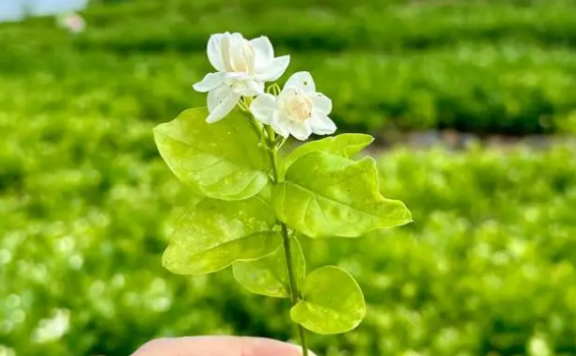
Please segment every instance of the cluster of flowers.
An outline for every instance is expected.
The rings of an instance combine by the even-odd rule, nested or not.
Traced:
[[[275,57],[273,47],[269,39],[264,36],[247,41],[240,33],[227,33],[211,35],[207,47],[208,59],[217,72],[207,74],[202,81],[192,86],[196,91],[207,92],[207,105],[209,112],[207,122],[211,123],[219,121],[229,114],[243,98],[251,98],[250,110],[255,118],[264,124],[270,125],[277,134],[286,138],[291,135],[299,140],[306,140],[311,134],[326,135],[336,132],[336,126],[328,116],[332,109],[332,101],[321,93],[317,92],[313,79],[309,72],[297,72],[289,78],[281,92],[276,96],[265,92],[265,83],[275,81],[283,75],[289,65],[290,59],[288,55]]]

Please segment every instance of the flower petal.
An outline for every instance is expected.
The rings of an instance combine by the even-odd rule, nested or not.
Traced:
[[[313,109],[316,111],[325,115],[328,115],[332,110],[332,103],[331,99],[325,96],[324,94],[320,93],[315,93],[309,96],[312,101]]]
[[[270,63],[274,58],[274,52],[273,47],[269,39],[265,36],[261,36],[250,41],[254,49],[255,53],[255,70],[258,72],[263,71]]]
[[[223,84],[219,86],[208,92],[207,98],[207,102],[208,112],[212,112],[220,102],[224,100],[231,92],[232,94],[232,89],[227,85]]]
[[[226,72],[231,72],[233,71],[232,66],[230,61],[231,53],[230,49],[231,45],[232,37],[230,33],[226,32],[223,36],[221,40],[221,45],[222,61]]]
[[[253,81],[249,81],[245,89],[240,92],[242,93],[240,93],[242,96],[251,97],[265,93],[264,92],[264,83],[262,82]]]
[[[201,92],[208,92],[214,89],[223,83],[225,78],[226,73],[217,72],[219,73],[210,73],[205,76],[202,81],[197,83],[193,85],[194,90]]]
[[[267,66],[260,71],[256,73],[255,78],[261,81],[267,81],[267,82],[276,80],[282,76],[286,70],[289,64],[290,60],[290,55],[285,55],[287,56],[283,56],[275,58],[270,62],[269,62]]]
[[[284,87],[291,87],[295,88],[304,93],[315,93],[316,91],[314,80],[309,72],[304,71],[295,73],[289,78]]]
[[[229,33],[227,32],[223,34],[216,34],[211,36],[208,42],[207,48],[207,52],[209,61],[213,67],[217,70],[221,72],[226,72],[225,64],[223,59],[222,46],[222,41],[224,37],[229,37]]]
[[[240,95],[239,95],[228,89],[229,90],[223,89],[227,86],[222,86],[215,89],[214,90],[215,93],[210,98],[210,91],[208,101],[208,108],[210,113],[206,121],[208,123],[213,123],[218,121],[222,119],[232,111],[237,104],[240,99]]]
[[[265,93],[255,98],[250,107],[252,113],[256,119],[265,124],[270,124],[273,116],[278,107],[276,101],[276,99],[273,95]]]
[[[272,117],[271,126],[276,133],[281,136],[285,138],[289,136],[290,132],[289,131],[290,119],[283,114],[279,111],[275,111]]]
[[[229,71],[240,72],[247,73],[250,68],[250,60],[248,55],[245,51],[246,48],[245,43],[248,43],[243,37],[240,33],[232,33],[230,36],[228,51],[228,57],[223,60],[228,61],[229,65]]]
[[[293,88],[287,88],[285,86],[278,96],[277,99],[280,107],[284,107],[286,104],[288,102],[293,98],[298,95],[298,92]]]
[[[295,122],[291,122],[288,128],[290,132],[290,134],[300,141],[304,141],[309,138],[309,137],[312,133],[312,129],[310,124],[309,121],[299,123]]]
[[[310,125],[313,133],[320,135],[326,135],[331,134],[335,132],[337,128],[333,121],[327,116],[322,114],[314,113],[310,119]]]

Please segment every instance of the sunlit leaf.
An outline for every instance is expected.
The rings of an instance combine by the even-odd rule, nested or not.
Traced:
[[[334,334],[347,332],[357,327],[367,313],[363,294],[358,284],[349,273],[338,267],[328,266],[313,271],[306,279],[301,291],[302,299],[291,310],[291,317],[293,321],[318,334]]]
[[[372,158],[366,157],[358,161],[354,161],[338,156],[321,152],[313,152],[301,157],[290,166],[285,176],[285,180],[276,186],[273,193],[273,205],[278,217],[290,227],[310,237],[329,237],[333,236],[350,237],[358,237],[377,229],[402,225],[411,221],[411,214],[401,201],[386,199],[379,193],[378,177],[375,163]]]
[[[234,263],[233,267],[234,277],[238,282],[253,293],[274,297],[289,298],[290,294],[289,278],[285,254],[284,246],[280,246],[273,254],[255,261]],[[298,289],[302,286],[304,281],[306,268],[304,256],[300,243],[296,238],[290,238],[290,247],[294,273]]]
[[[366,134],[348,133],[326,138],[319,140],[306,143],[293,150],[284,160],[284,167],[286,169],[299,158],[311,152],[324,152],[329,153],[347,158],[349,158],[357,154],[375,140],[372,136]]]
[[[197,108],[184,111],[175,120],[158,125],[154,130],[154,134],[157,146],[164,160],[178,178],[200,195],[212,198],[226,200],[241,200],[255,195],[263,189],[268,180],[268,173],[271,168],[267,152],[259,147],[260,139],[246,118],[234,111],[218,123],[209,124],[205,122],[208,112],[206,108]]]
[[[180,219],[171,238],[170,243],[163,256],[163,265],[172,272],[178,274],[194,275],[215,272],[225,268],[237,261],[250,261],[269,255],[279,247],[282,241],[280,234],[274,231],[275,218],[268,205],[258,198],[252,198],[242,201],[222,201],[207,199],[197,205]]]

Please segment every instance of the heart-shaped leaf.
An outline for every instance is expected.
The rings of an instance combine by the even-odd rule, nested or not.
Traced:
[[[232,112],[225,118],[217,123],[209,124],[205,122],[208,112],[206,108],[197,108],[184,111],[175,120],[158,125],[154,130],[155,141],[162,157],[178,179],[202,196],[225,200],[242,200],[255,195],[262,190],[267,183],[271,167],[269,158],[265,150],[260,148],[260,138],[251,126],[247,119],[237,112]]]
[[[274,297],[286,298],[290,298],[290,286],[284,246],[280,246],[274,253],[259,260],[247,262],[238,262],[233,265],[234,278],[242,285],[253,293]],[[297,286],[300,288],[303,284],[305,276],[305,258],[299,241],[295,238],[291,238],[290,243],[291,259]]]
[[[302,299],[291,310],[291,317],[293,321],[318,334],[334,334],[347,332],[357,327],[367,313],[363,294],[358,284],[349,273],[338,267],[328,266],[313,271],[306,279],[301,291]]]
[[[210,273],[221,270],[238,261],[247,261],[259,259],[272,253],[279,247],[282,241],[280,234],[274,230],[276,222],[275,217],[269,206],[259,198],[254,197],[243,201],[222,201],[206,199],[197,205],[180,219],[171,238],[170,243],[163,256],[163,266],[175,274],[195,275]]]
[[[358,237],[377,229],[402,225],[411,221],[411,214],[401,201],[385,199],[379,192],[378,176],[375,161],[369,156],[358,161],[354,161],[338,156],[321,152],[312,152],[301,157],[291,165],[286,173],[284,181],[274,187],[272,203],[278,218],[292,228],[310,237]]]
[[[368,134],[347,133],[336,136],[330,137],[315,141],[303,144],[292,151],[284,160],[284,167],[286,169],[299,158],[311,152],[324,152],[344,157],[345,158],[350,158],[362,151],[366,147],[373,142],[374,138]]]

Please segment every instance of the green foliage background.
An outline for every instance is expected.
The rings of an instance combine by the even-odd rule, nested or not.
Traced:
[[[189,87],[209,69],[204,50],[209,33],[237,29],[249,36],[268,34],[279,52],[292,54],[291,72],[310,69],[322,91],[335,101],[334,117],[341,130],[395,131],[452,128],[480,133],[572,133],[576,127],[575,105],[576,41],[576,7],[572,1],[478,1],[284,0],[278,1],[136,0],[104,5],[96,3],[87,11],[88,31],[76,37],[55,28],[54,19],[33,19],[20,24],[0,24],[0,346],[0,355],[127,355],[143,342],[160,335],[236,334],[289,338],[293,336],[286,301],[254,296],[234,283],[230,270],[209,277],[183,278],[163,270],[159,260],[174,221],[192,200],[159,158],[150,130],[188,107],[202,105],[204,98]],[[407,356],[526,355],[576,355],[576,147],[570,143],[558,143],[545,148],[484,149],[476,145],[464,151],[393,149],[379,159],[383,195],[405,201],[415,217],[412,225],[367,236],[358,240],[302,241],[310,268],[337,263],[351,272],[363,288],[368,305],[367,319],[356,331],[337,337],[312,336],[312,348],[320,355],[403,355]],[[61,338],[38,343],[42,324],[57,311],[69,315],[70,328]]]

